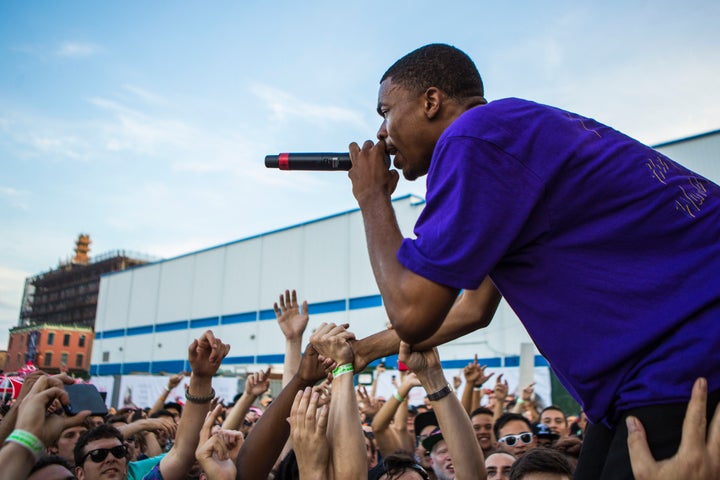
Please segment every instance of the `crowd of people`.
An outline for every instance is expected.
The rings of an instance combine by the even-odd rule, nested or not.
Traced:
[[[572,479],[586,424],[582,416],[571,418],[558,406],[537,406],[531,384],[514,397],[500,374],[494,379],[491,393],[485,387],[494,375],[475,360],[463,369],[465,389],[458,395],[459,378],[447,379],[436,348],[417,350],[402,341],[399,345],[399,360],[408,368],[397,377],[396,391],[386,399],[376,396],[376,381],[383,368],[378,366],[370,392],[353,380],[374,358],[365,339],[357,340],[348,325],[322,324],[314,330],[303,353],[301,349],[308,321],[307,304],[299,305],[295,291],[286,291],[275,305],[278,324],[287,342],[281,392],[273,398],[267,395],[270,385],[270,368],[247,375],[244,392],[226,406],[215,395],[211,381],[231,347],[208,331],[189,346],[188,359],[192,370],[184,404],[166,402],[166,392],[148,409],[126,408],[110,411],[105,417],[84,412],[69,416],[62,407],[69,402],[63,385],[75,381],[64,374],[51,376],[37,370],[26,377],[19,396],[6,410],[0,424],[2,479],[77,479],[276,479],[530,479],[539,474],[555,479]],[[698,379],[689,408],[680,452],[670,460],[656,463],[650,454],[640,422],[628,421],[630,453],[637,479],[718,478],[720,451],[720,420],[714,419],[706,445],[704,420],[706,384]],[[424,388],[425,403],[409,406],[408,397],[412,388]],[[167,393],[181,382],[183,373],[168,377]]]

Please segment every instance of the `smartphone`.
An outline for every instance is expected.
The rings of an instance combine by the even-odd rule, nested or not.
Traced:
[[[65,385],[65,389],[69,396],[70,403],[66,406],[65,411],[67,415],[75,415],[80,412],[86,410],[90,410],[92,415],[96,415],[105,416],[108,411],[102,396],[95,386],[91,384],[74,384],[72,385]]]

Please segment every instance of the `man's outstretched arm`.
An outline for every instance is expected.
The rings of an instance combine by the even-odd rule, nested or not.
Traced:
[[[456,300],[440,327],[430,338],[415,345],[414,348],[427,349],[446,343],[490,324],[502,297],[488,276],[487,276],[478,289],[474,290],[465,290]],[[398,334],[393,328],[369,336],[352,343],[355,356],[354,365],[356,373],[363,370],[369,363],[377,359],[398,353],[400,338]]]

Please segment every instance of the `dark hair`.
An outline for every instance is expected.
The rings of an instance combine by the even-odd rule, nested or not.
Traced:
[[[450,97],[459,99],[484,95],[484,89],[482,80],[476,66],[467,54],[452,46],[444,44],[429,44],[412,51],[394,63],[385,73],[382,77],[380,83],[389,78],[394,82],[411,91],[419,93],[424,91],[431,87],[437,87]]]
[[[429,480],[429,476],[427,472],[414,458],[414,457],[406,453],[396,452],[386,456],[383,462],[385,472],[389,480],[408,471],[413,471],[421,475],[424,480]]]
[[[28,474],[28,476],[50,465],[59,465],[65,468],[74,475],[74,471],[73,468],[66,459],[60,456],[56,455],[42,455],[35,463],[32,468]]]
[[[87,444],[93,441],[108,438],[117,438],[121,444],[124,444],[124,440],[119,430],[112,426],[107,424],[102,424],[95,428],[86,431],[79,437],[74,449],[74,460],[76,466],[81,467],[84,455],[83,450]]]
[[[167,410],[163,409],[161,409],[152,414],[150,417],[151,418],[169,417],[174,419],[174,417],[173,413]]]
[[[178,403],[174,402],[169,402],[164,404],[163,409],[167,410],[172,408],[173,409],[177,410],[180,415],[181,415],[183,410],[183,406]]]
[[[567,416],[565,412],[559,406],[555,405],[549,405],[541,410],[540,415],[542,418],[542,414],[549,410],[560,411],[558,412],[562,413],[564,418],[567,424]]]
[[[519,459],[513,464],[510,474],[510,480],[520,480],[526,475],[532,473],[552,473],[562,475],[567,475],[570,480],[573,476],[573,470],[571,465],[563,454],[552,449],[546,448],[536,448],[528,451]]]
[[[525,423],[528,428],[528,432],[534,432],[532,425],[529,420],[520,414],[514,413],[503,413],[495,422],[493,427],[495,435],[498,440],[500,439],[500,430],[508,423],[512,421],[521,421]]]
[[[469,417],[472,418],[477,415],[482,414],[484,414],[492,416],[494,415],[493,411],[486,407],[481,407],[477,408],[470,413]]]
[[[120,423],[129,424],[130,423],[125,415],[110,415],[106,417],[105,423],[110,424],[116,423]]]

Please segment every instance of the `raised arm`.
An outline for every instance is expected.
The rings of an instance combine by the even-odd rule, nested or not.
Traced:
[[[274,310],[278,324],[286,339],[285,355],[282,386],[284,387],[296,373],[299,366],[302,353],[302,337],[309,321],[308,308],[308,302],[304,301],[301,308],[297,300],[297,295],[295,290],[290,291],[286,290],[284,294],[279,296],[279,302],[273,305]]]
[[[406,343],[401,343],[400,350],[400,358],[409,368],[415,372],[431,398],[433,409],[436,414],[441,431],[446,433],[442,436],[446,443],[456,476],[455,480],[478,479],[486,479],[483,454],[476,439],[470,419],[459,401],[450,388],[443,372],[437,350],[415,351]]]
[[[63,387],[63,383],[60,379],[42,375],[36,378],[32,387],[18,407],[17,416],[14,430],[9,434],[4,445],[0,451],[0,465],[2,465],[2,478],[13,479],[25,479],[36,461],[46,447],[55,443],[63,430],[71,427],[81,425],[90,413],[88,410],[71,417],[46,412],[53,403],[65,405],[69,405],[69,398]]]
[[[160,461],[160,472],[165,480],[177,480],[184,479],[195,460],[195,451],[198,445],[199,435],[215,393],[212,387],[212,378],[220,367],[222,361],[230,350],[230,346],[217,339],[212,332],[208,330],[198,339],[194,340],[188,349],[188,358],[192,371],[188,388],[186,394],[187,401],[184,407],[177,430],[177,434],[173,446],[166,456]]]
[[[415,345],[416,348],[427,349],[446,343],[490,324],[502,297],[488,276],[477,290],[465,290],[455,301],[441,326],[430,338]],[[398,353],[400,338],[394,329],[387,329],[352,343],[355,356],[354,364],[356,372],[360,372],[372,361]]]
[[[297,373],[290,381],[265,411],[251,431],[241,449],[236,462],[238,479],[255,479],[266,478],[279,455],[289,435],[290,427],[287,421],[297,391],[313,386],[316,382],[326,376],[326,367],[320,359],[317,352],[312,346],[308,346],[303,356]]]
[[[311,343],[324,357],[332,359],[337,366],[333,372],[332,391],[327,432],[331,452],[333,479],[367,479],[368,466],[365,451],[365,440],[362,432],[357,400],[354,389],[352,360],[353,352],[348,340],[355,337],[341,325],[322,323],[310,338]]]
[[[153,406],[148,413],[148,417],[159,411],[163,409],[167,399],[168,394],[175,388],[180,384],[185,375],[185,372],[181,372],[168,378],[168,383],[159,396],[156,400]]]
[[[374,417],[372,424],[372,428],[379,450],[383,457],[389,454],[403,449],[410,452],[415,448],[407,444],[402,437],[403,432],[407,438],[407,396],[412,388],[421,384],[414,373],[409,373],[403,376],[403,380],[396,393],[389,397],[382,407]],[[394,418],[400,410],[404,410],[405,416],[404,433],[402,428],[395,428],[401,426],[402,419]],[[391,427],[392,420],[395,420],[395,426]]]
[[[257,398],[269,389],[270,375],[271,366],[265,371],[260,371],[248,375],[246,379],[244,392],[232,408],[230,412],[223,423],[222,428],[228,430],[238,430],[246,415],[249,409]]]

